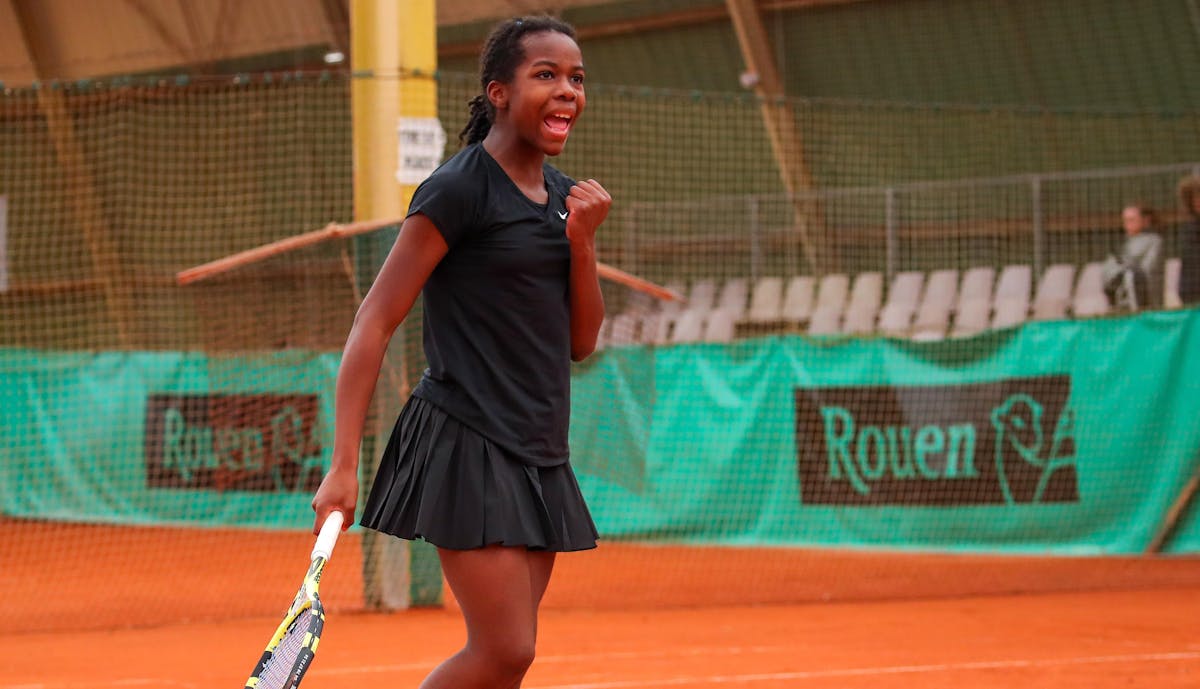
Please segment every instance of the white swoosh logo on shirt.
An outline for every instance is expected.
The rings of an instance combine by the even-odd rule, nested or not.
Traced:
[[[565,220],[566,220],[569,213],[569,211],[564,211],[566,212],[558,212],[560,219]]]

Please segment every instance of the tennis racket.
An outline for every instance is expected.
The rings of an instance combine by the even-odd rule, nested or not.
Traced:
[[[321,636],[324,622],[324,611],[318,595],[318,588],[325,565],[331,555],[343,523],[344,514],[335,510],[325,519],[312,552],[309,569],[284,619],[273,635],[256,667],[245,685],[245,689],[293,689],[299,686],[304,675],[310,667]]]

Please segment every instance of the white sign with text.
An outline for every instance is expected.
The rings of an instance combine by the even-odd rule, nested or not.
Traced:
[[[398,158],[396,178],[400,184],[416,185],[423,181],[441,163],[446,143],[446,134],[438,118],[420,118],[400,117],[397,126]]]

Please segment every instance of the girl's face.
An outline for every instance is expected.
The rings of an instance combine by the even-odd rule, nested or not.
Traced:
[[[547,155],[554,156],[561,152],[570,133],[585,107],[584,74],[581,51],[573,39],[557,31],[545,31],[526,35],[522,40],[525,58],[515,71],[511,84],[489,84],[489,94],[498,111],[504,113],[506,124],[513,129],[518,139]]]
[[[1134,236],[1145,230],[1150,222],[1138,207],[1134,206],[1123,208],[1122,216],[1123,226],[1125,231],[1128,236]]]

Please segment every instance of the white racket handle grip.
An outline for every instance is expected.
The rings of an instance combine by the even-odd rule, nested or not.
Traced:
[[[321,557],[327,560],[330,558],[344,522],[344,513],[336,509],[329,514],[321,528],[311,555],[310,559]]]

